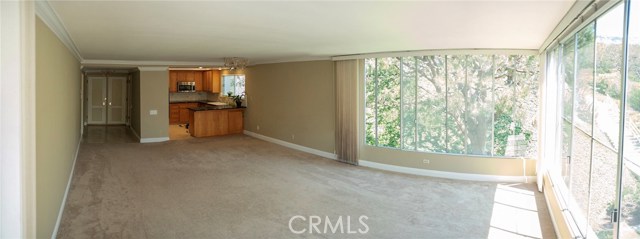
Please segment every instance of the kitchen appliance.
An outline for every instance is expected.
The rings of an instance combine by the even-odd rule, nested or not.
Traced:
[[[178,82],[177,84],[177,88],[178,92],[196,92],[195,83],[196,82]]]

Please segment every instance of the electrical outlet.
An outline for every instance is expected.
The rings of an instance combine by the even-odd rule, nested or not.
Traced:
[[[292,141],[293,140],[295,140],[295,135],[293,133],[291,136]]]
[[[158,111],[156,110],[150,110],[149,113],[151,115],[157,115],[158,113]]]
[[[256,128],[259,132],[260,129],[260,126],[258,124]]]
[[[430,164],[430,160],[428,159],[423,159],[423,163],[426,164]]]

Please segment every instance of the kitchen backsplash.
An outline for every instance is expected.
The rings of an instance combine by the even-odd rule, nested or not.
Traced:
[[[217,93],[208,93],[207,96],[207,101],[211,102],[215,102],[220,101],[219,98],[219,94]]]
[[[169,101],[172,102],[176,102],[195,101],[209,101],[209,97],[210,93],[204,92],[178,92],[176,93],[170,93],[169,96]]]

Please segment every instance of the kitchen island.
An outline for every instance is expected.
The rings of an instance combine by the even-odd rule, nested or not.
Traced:
[[[243,119],[244,107],[238,108],[231,106],[215,106],[210,105],[206,106],[189,108],[189,132],[192,137],[204,137],[224,135],[242,133],[244,129]]]

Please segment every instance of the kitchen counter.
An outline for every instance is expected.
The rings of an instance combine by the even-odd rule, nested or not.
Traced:
[[[171,104],[176,103],[199,103],[206,104],[209,102],[207,101],[200,101],[186,100],[182,101],[180,100],[176,100],[168,102]]]
[[[208,106],[194,107],[189,108],[189,110],[198,111],[219,110],[228,109],[245,109],[246,107],[238,107],[227,105],[223,106],[207,105]]]
[[[192,137],[203,137],[242,133],[244,129],[243,116],[245,108],[238,108],[231,106],[212,106],[196,107],[192,107],[188,109],[189,115],[189,131]]]

